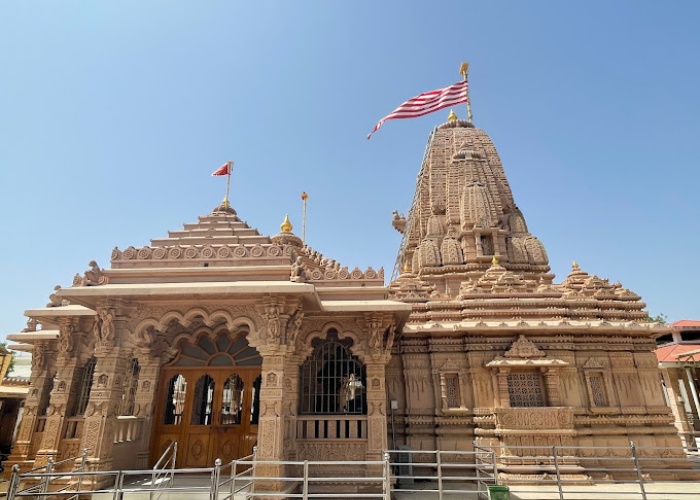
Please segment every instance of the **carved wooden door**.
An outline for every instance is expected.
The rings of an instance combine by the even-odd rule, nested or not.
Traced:
[[[249,455],[257,442],[257,426],[259,412],[261,361],[259,354],[240,336],[234,339],[220,334],[214,341],[207,338],[199,338],[197,342],[181,345],[180,353],[170,365],[162,369],[160,387],[154,424],[154,433],[152,442],[151,463],[155,463],[170,443],[178,441],[177,467],[211,467],[217,457],[224,463]]]

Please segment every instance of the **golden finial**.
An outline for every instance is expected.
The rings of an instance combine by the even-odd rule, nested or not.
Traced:
[[[458,120],[458,118],[454,111],[451,109],[447,119],[449,121],[454,121]]]
[[[225,197],[222,202],[221,206],[225,208],[230,208],[230,204],[228,198],[229,197]]]
[[[304,202],[305,201],[308,199],[308,194],[304,191],[303,193],[302,191],[301,198]]]
[[[289,219],[289,215],[285,215],[285,218],[280,227],[282,232],[288,233],[292,231],[293,227]]]
[[[468,71],[469,65],[469,63],[467,62],[463,62],[460,67],[459,73],[463,76],[462,77],[466,79]]]
[[[499,265],[499,261],[497,257],[497,256],[494,255],[491,262],[493,266],[495,266]]]
[[[575,261],[573,261],[572,265],[572,269],[575,270],[579,270],[579,264]]]

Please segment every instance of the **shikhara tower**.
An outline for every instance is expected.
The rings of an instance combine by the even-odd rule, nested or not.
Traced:
[[[400,274],[390,285],[391,297],[414,306],[387,370],[388,399],[397,401],[399,439],[412,449],[468,450],[473,444],[497,447],[505,477],[515,480],[535,479],[545,473],[548,465],[526,458],[539,453],[535,446],[627,446],[632,439],[639,447],[680,446],[660,385],[653,338],[665,327],[648,322],[641,297],[621,286],[582,271],[575,262],[570,273],[560,284],[554,284],[544,245],[529,232],[525,219],[515,202],[496,149],[486,133],[451,113],[448,121],[430,133],[412,205],[406,221],[395,214],[394,226],[405,235],[396,261]],[[572,449],[572,459],[564,466],[569,474],[584,479],[596,474],[587,472]]]
[[[647,320],[639,295],[574,267],[560,284],[554,284],[543,244],[531,234],[514,200],[495,147],[485,132],[451,114],[449,121],[431,132],[408,219],[395,215],[394,226],[404,233],[395,279],[385,287],[383,270],[348,268],[302,243],[286,218],[278,235],[264,236],[241,220],[227,201],[193,223],[147,245],[114,250],[109,270],[94,264],[69,287],[56,289],[46,307],[27,310],[28,329],[8,337],[33,353],[32,385],[9,463],[27,469],[89,450],[92,469],[148,468],[173,441],[179,442],[177,467],[200,467],[247,456],[256,445],[259,458],[275,462],[295,460],[379,460],[390,446],[406,446],[415,450],[472,450],[475,445],[494,447],[503,479],[533,481],[552,471],[540,447],[562,446],[569,451],[559,470],[582,481],[599,475],[580,460],[579,446],[626,446],[631,439],[653,459],[657,445],[679,459],[677,469],[684,467],[679,440],[661,390],[652,337],[666,329]],[[366,472],[360,463],[327,468],[329,475]],[[284,466],[276,466],[267,476],[285,476]]]

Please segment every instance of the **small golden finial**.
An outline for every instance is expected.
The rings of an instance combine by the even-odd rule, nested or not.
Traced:
[[[304,202],[305,201],[308,199],[308,194],[304,191],[303,193],[302,191],[301,198]]]
[[[221,206],[225,208],[230,208],[230,204],[228,198],[229,197],[225,197],[222,202]]]
[[[467,62],[463,62],[460,67],[459,73],[463,76],[462,77],[466,79],[468,71],[469,65],[469,63]]]
[[[286,216],[285,214],[285,218],[280,227],[282,232],[283,232],[287,233],[292,231],[293,227],[289,219],[288,213]]]
[[[454,111],[451,109],[447,119],[449,121],[454,121],[458,120],[458,118]]]
[[[572,269],[575,270],[579,270],[579,264],[575,261],[573,261],[572,265]]]
[[[493,266],[495,266],[499,265],[499,261],[497,257],[497,256],[494,255],[491,262]]]

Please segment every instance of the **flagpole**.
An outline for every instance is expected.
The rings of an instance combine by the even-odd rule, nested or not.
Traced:
[[[306,221],[307,203],[308,195],[305,191],[303,192],[302,193],[301,198],[303,202],[302,215],[302,242],[305,243],[306,225]]]
[[[471,107],[469,95],[469,89],[467,84],[467,99],[466,103],[468,115],[468,120],[471,124],[473,121],[473,119]],[[459,71],[462,76],[464,81],[467,81],[467,75],[469,66],[469,62],[463,62],[460,67],[460,71]]]
[[[226,194],[223,203],[223,205],[227,208],[230,206],[229,199],[230,184],[231,176],[231,172],[232,168],[231,167],[233,162],[232,161],[228,161],[228,168],[227,179]]]

